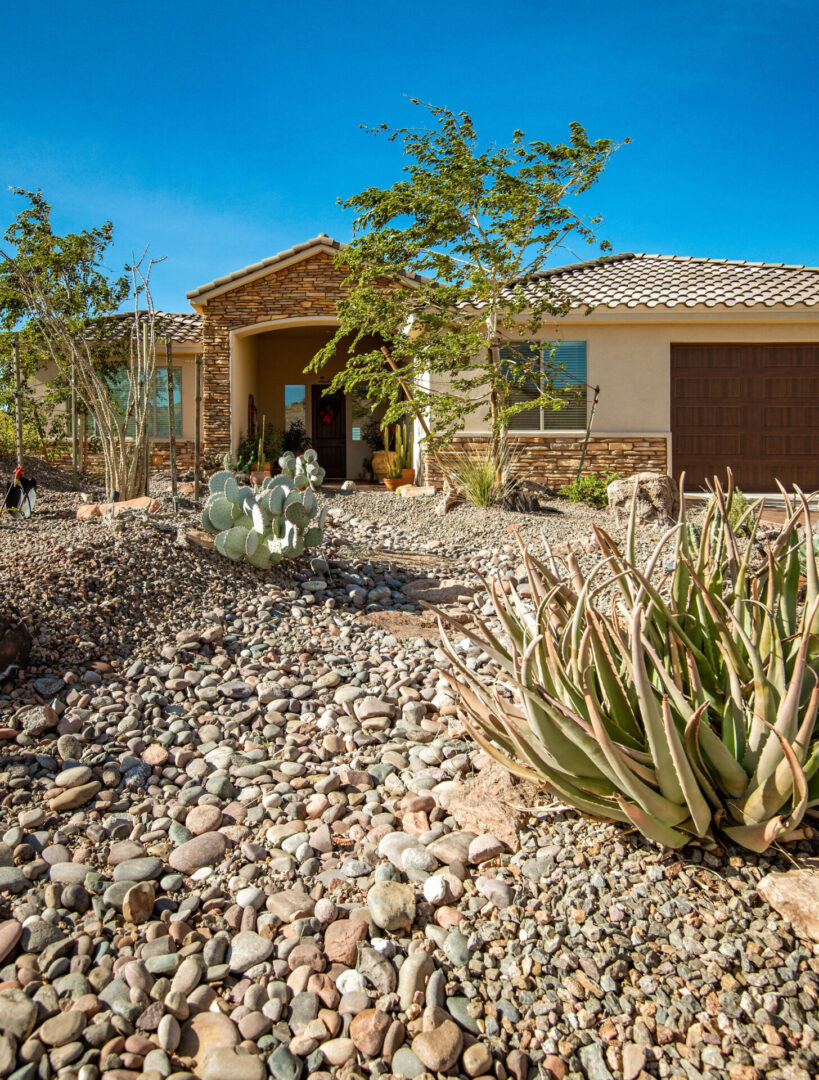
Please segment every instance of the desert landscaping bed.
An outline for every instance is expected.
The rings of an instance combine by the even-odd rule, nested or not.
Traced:
[[[545,541],[592,562],[594,522],[622,536],[605,513],[556,501],[538,515],[459,507],[439,518],[431,501],[370,492],[328,495],[328,536],[322,548],[286,571],[259,572],[219,557],[196,541],[197,514],[186,498],[174,516],[161,481],[159,513],[78,523],[79,499],[60,476],[40,466],[40,505],[29,523],[0,521],[0,576],[35,635],[28,672],[0,686],[0,1076],[116,1080],[189,1075],[236,1080],[443,1075],[592,1080],[649,1077],[808,1080],[817,1074],[819,967],[813,948],[756,891],[763,875],[811,864],[811,840],[762,858],[738,850],[662,853],[633,830],[588,820],[500,774],[466,736],[442,671],[449,666],[424,600],[464,615],[487,608],[477,571],[522,578],[516,530],[539,552]],[[490,658],[455,637],[467,666],[492,678]],[[648,525],[639,542],[647,548],[660,533]]]

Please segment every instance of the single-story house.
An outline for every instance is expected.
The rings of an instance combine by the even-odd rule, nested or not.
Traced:
[[[588,453],[588,469],[628,475],[643,468],[687,476],[690,491],[730,465],[740,486],[748,492],[775,491],[775,479],[811,490],[819,486],[819,268],[701,258],[625,253],[546,270],[530,281],[532,291],[547,283],[572,301],[571,313],[544,329],[543,342],[557,342],[557,358],[578,381],[600,389]],[[323,234],[259,262],[212,281],[186,294],[196,314],[170,316],[182,398],[176,433],[184,440],[194,439],[194,354],[203,355],[202,437],[204,453],[212,456],[235,448],[248,429],[250,405],[258,418],[280,427],[301,417],[330,477],[358,477],[369,451],[360,434],[367,406],[341,393],[330,398],[321,394],[343,360],[316,376],[303,370],[336,329],[336,304],[343,295],[343,271],[333,260],[343,245]],[[571,479],[577,469],[592,391],[585,400],[560,410],[529,410],[516,417],[511,429],[519,452],[519,468],[532,478],[553,486]],[[476,412],[460,439],[468,446],[487,440],[486,426]],[[417,461],[425,476],[434,476],[433,460]]]

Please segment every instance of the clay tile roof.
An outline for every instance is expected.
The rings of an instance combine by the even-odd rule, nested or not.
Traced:
[[[538,294],[539,283],[547,281],[555,294],[564,297],[575,307],[589,305],[612,308],[645,306],[649,307],[742,306],[747,307],[784,305],[790,307],[799,304],[809,307],[819,304],[819,267],[663,255],[624,253],[542,271],[524,283],[525,293],[534,297]]]
[[[215,289],[272,267],[310,249],[320,247],[327,247],[340,251],[345,245],[331,238],[324,232],[309,240],[282,251],[270,257],[214,280],[187,293],[187,299],[193,300]]]
[[[155,323],[157,338],[163,337],[169,333],[173,341],[179,343],[198,343],[202,341],[203,333],[203,319],[201,315],[195,312],[173,313],[157,311],[155,315]],[[130,333],[134,313],[119,313],[111,317],[121,325],[120,333]],[[140,319],[146,318],[147,312],[140,312]]]

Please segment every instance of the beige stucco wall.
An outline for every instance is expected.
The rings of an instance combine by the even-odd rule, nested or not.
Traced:
[[[339,354],[319,373],[305,373],[305,369],[319,350],[333,335],[335,327],[307,326],[250,332],[231,334],[231,397],[232,445],[234,450],[248,430],[248,395],[253,393],[259,426],[264,416],[266,424],[285,429],[284,386],[289,385],[304,385],[306,389],[306,427],[308,436],[312,436],[312,389],[314,385],[327,386],[346,363],[346,354]],[[346,469],[348,476],[359,476],[365,458],[372,454],[365,442],[351,439],[353,423],[362,424],[361,418],[353,420],[353,404],[351,396],[346,396]],[[366,350],[375,344],[364,342],[362,348]]]
[[[687,342],[718,343],[819,341],[819,315],[813,319],[799,318],[793,310],[750,311],[746,309],[682,311],[618,312],[597,309],[590,316],[574,315],[550,326],[539,336],[543,340],[582,340],[587,342],[587,378],[590,385],[600,385],[601,392],[593,430],[600,434],[670,434],[670,353],[672,344]],[[488,430],[479,408],[467,421],[464,429],[472,434]]]
[[[172,363],[174,368],[180,368],[182,373],[182,434],[181,439],[193,441],[195,437],[195,354],[197,346],[187,343],[173,345]],[[53,363],[48,363],[32,381],[32,388],[35,394],[40,395],[44,392],[45,384],[57,376],[57,369]],[[164,345],[157,354],[156,369],[156,380],[163,380],[159,385],[164,386],[166,381],[166,359]],[[67,404],[63,410],[69,410]]]

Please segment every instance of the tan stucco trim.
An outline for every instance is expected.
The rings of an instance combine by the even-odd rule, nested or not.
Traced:
[[[339,320],[334,316],[294,316],[251,324],[231,330],[229,336],[232,344],[233,338],[251,336],[257,334],[292,327],[317,326],[323,327],[338,326]]]

